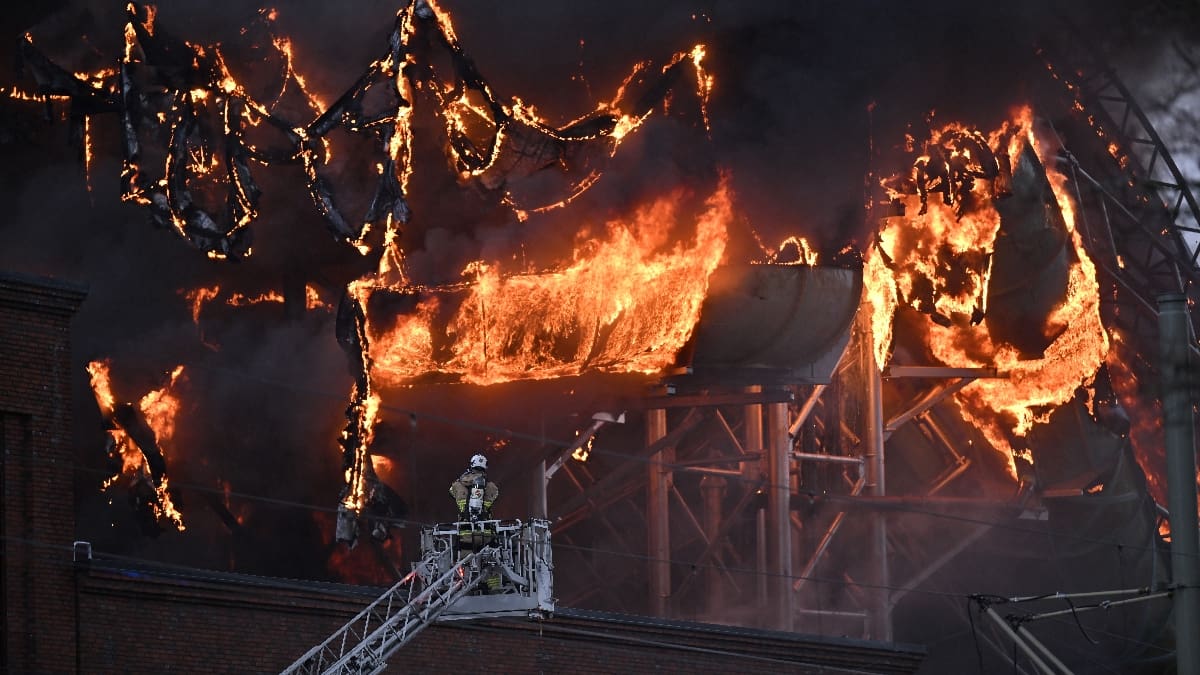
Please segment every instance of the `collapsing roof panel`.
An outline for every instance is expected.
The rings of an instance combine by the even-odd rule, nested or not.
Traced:
[[[860,302],[863,280],[862,269],[795,265],[739,265],[718,268],[710,278],[709,289],[694,336],[694,347],[690,356],[691,369],[697,374],[769,371],[774,379],[781,377],[795,381],[828,383],[850,336],[850,329]]]

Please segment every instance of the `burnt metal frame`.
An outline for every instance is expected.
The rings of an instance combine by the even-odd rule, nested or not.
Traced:
[[[1061,160],[1071,172],[1080,206],[1081,224],[1096,265],[1135,309],[1131,316],[1116,310],[1110,318],[1140,338],[1150,338],[1144,347],[1152,347],[1157,334],[1155,296],[1167,292],[1187,293],[1194,307],[1200,291],[1200,207],[1187,181],[1149,119],[1110,65],[1074,27],[1067,27],[1053,56],[1059,63],[1054,72],[1077,97],[1101,141],[1108,137],[1124,152],[1123,161],[1114,157],[1112,166],[1095,166],[1096,171],[1087,172],[1060,136]],[[1090,209],[1102,213],[1104,232],[1094,232],[1087,215]],[[1194,340],[1200,318],[1193,312],[1190,323]],[[1089,190],[1080,189],[1085,182]]]
[[[922,416],[940,402],[977,379],[1005,377],[994,368],[955,368],[912,366],[889,366],[883,372],[882,379],[915,378],[949,378],[949,382],[938,385],[920,397],[907,409],[893,416],[883,427],[883,438],[884,442],[898,429],[906,423]],[[844,520],[845,510],[836,514],[821,540],[793,585],[794,592],[801,590],[819,562]],[[949,467],[949,475],[940,477],[931,488],[928,494],[933,494],[955,477],[965,471],[970,462],[946,443],[947,448],[957,461]],[[828,461],[846,461],[859,464],[861,473],[865,459],[836,456],[813,456],[802,453],[793,453],[793,455]],[[932,574],[950,559],[943,556],[934,562],[912,587],[922,579]],[[862,492],[865,480],[860,472],[860,479],[851,490],[850,496],[859,496]],[[898,602],[899,597],[888,600],[889,610]],[[945,442],[943,434],[935,433],[936,437]]]
[[[1108,66],[1093,59],[1089,75],[1073,85],[1104,128],[1121,146],[1146,153],[1131,152],[1121,173],[1127,180],[1103,181],[1084,170],[1078,159],[1064,148],[1060,157],[1072,174],[1081,216],[1080,229],[1101,272],[1117,290],[1117,300],[1136,308],[1134,312],[1114,310],[1108,297],[1103,298],[1112,311],[1108,319],[1130,330],[1133,335],[1145,337],[1157,316],[1153,303],[1154,293],[1167,290],[1196,293],[1200,271],[1195,264],[1200,257],[1200,211],[1188,185],[1147,118]],[[971,462],[956,451],[927,413],[939,403],[980,377],[1003,377],[993,369],[966,369],[893,366],[884,373],[883,378],[916,377],[944,378],[948,380],[915,399],[908,408],[885,421],[881,440],[885,440],[905,423],[917,422],[944,444],[956,461],[930,488],[931,495],[965,470]],[[989,529],[983,526],[927,564],[887,598],[888,611]],[[748,407],[775,402],[756,398],[754,394],[737,394],[713,398],[702,394],[676,397],[659,397],[642,403],[639,407],[697,407],[742,403]],[[824,533],[822,541],[792,584],[794,591],[801,589],[838,531],[845,514],[840,512]],[[760,460],[765,454],[743,450],[741,457],[682,463],[673,470],[728,475],[740,472],[700,467],[704,465]],[[817,383],[788,427],[788,436],[792,441],[819,403],[826,385]],[[843,462],[864,468],[864,459],[791,451],[789,460]],[[705,537],[706,546],[696,565],[702,565],[718,554],[731,517],[727,517],[715,537]],[[687,592],[697,575],[693,573],[682,581],[675,593]],[[850,494],[862,494],[865,478],[861,473]],[[1103,215],[1102,229],[1095,227],[1092,216],[1096,211]],[[685,503],[677,489],[669,490],[679,504]],[[739,514],[749,502],[745,497],[734,511]],[[731,439],[738,440],[718,411]],[[689,509],[692,524],[701,529]],[[797,614],[812,611],[796,607]]]

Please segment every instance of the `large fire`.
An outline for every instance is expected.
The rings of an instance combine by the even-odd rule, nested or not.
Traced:
[[[655,373],[672,364],[693,332],[712,272],[723,260],[735,197],[727,175],[705,196],[676,189],[598,227],[586,214],[577,218],[580,228],[571,259],[534,271],[508,272],[499,260],[476,260],[461,269],[462,282],[430,287],[408,277],[400,227],[413,217],[406,202],[415,165],[414,135],[430,129],[413,121],[417,105],[428,106],[454,178],[492,193],[519,221],[572,203],[601,178],[606,160],[652,115],[683,103],[674,89],[686,77],[702,128],[709,129],[707,104],[716,84],[704,67],[704,45],[678,51],[657,68],[639,62],[613,95],[567,124],[554,125],[518,96],[504,98],[494,91],[462,49],[449,15],[432,0],[404,2],[386,49],[340,97],[319,97],[294,68],[293,44],[273,32],[274,10],[260,15],[283,80],[266,94],[245,85],[220,46],[175,42],[154,27],[154,8],[129,3],[125,50],[116,69],[64,77],[36,55],[30,36],[23,47],[44,81],[36,95],[12,88],[10,97],[91,99],[97,110],[119,110],[124,144],[123,196],[150,209],[157,220],[215,258],[250,255],[246,231],[257,216],[259,190],[250,169],[274,163],[300,166],[312,201],[340,243],[380,255],[378,270],[349,284],[338,315],[339,340],[350,355],[355,381],[341,438],[346,486],[339,504],[354,515],[363,513],[378,488],[381,458],[370,453],[382,405],[381,390],[432,380],[482,385],[575,375],[589,370]],[[1075,228],[1074,207],[1035,132],[1032,110],[1023,108],[990,134],[954,122],[932,130],[909,178],[917,190],[891,194],[905,215],[885,218],[863,261],[877,365],[887,366],[900,308],[928,314],[919,345],[945,366],[997,369],[1004,377],[976,381],[955,395],[963,414],[1014,467],[1025,435],[1092,378],[1109,351],[1109,338],[1101,322],[1096,271]],[[1043,343],[1031,348],[997,332],[988,299],[997,288],[993,275],[1011,177],[1035,164],[1044,170],[1054,197],[1046,221],[1061,224],[1067,252],[1063,293],[1038,330]],[[368,158],[375,195],[364,215],[345,216],[333,198],[333,131],[363,135],[377,146]],[[126,475],[152,483],[162,515],[182,530],[182,518],[171,502],[165,476],[118,421],[109,432]],[[163,454],[170,443],[179,403],[174,388],[182,369],[136,404]],[[279,291],[240,293],[210,285],[181,291],[197,324],[210,302],[239,307],[286,302]],[[549,168],[566,176],[549,199],[522,194],[521,180]],[[98,401],[107,418],[117,417],[105,362],[88,366]],[[786,247],[798,250],[797,264],[817,264],[807,241],[795,236],[768,252],[773,259]],[[187,87],[153,77],[158,67],[187,70]],[[311,285],[304,301],[308,309],[333,309]],[[92,165],[89,114],[83,114],[86,163]],[[183,62],[158,63],[172,51]]]
[[[628,221],[608,221],[601,236],[579,239],[570,265],[542,273],[502,276],[493,264],[474,262],[462,272],[473,279],[462,286],[427,289],[398,289],[419,296],[415,309],[379,326],[368,319],[372,377],[381,386],[399,385],[431,373],[452,373],[473,384],[489,384],[517,379],[537,379],[578,374],[586,369],[655,372],[670,364],[696,324],[708,279],[722,257],[733,209],[728,182],[723,180],[695,218],[694,235],[685,244],[677,239],[681,227],[684,193],[676,192],[639,209]],[[437,317],[447,299],[457,304],[439,324]],[[374,287],[363,288],[366,303]]]
[[[667,108],[676,84],[689,69],[701,119],[708,128],[707,104],[715,82],[703,66],[703,44],[675,53],[652,80],[647,61],[637,64],[613,97],[564,126],[553,126],[519,97],[502,100],[461,48],[450,16],[432,0],[412,0],[400,6],[385,55],[371,62],[352,87],[327,105],[295,70],[292,41],[275,33],[276,10],[262,10],[254,30],[262,34],[281,75],[278,86],[265,92],[244,84],[228,60],[224,46],[187,43],[156,29],[154,6],[128,2],[124,52],[117,68],[73,74],[52,63],[33,46],[33,36],[25,34],[20,55],[39,83],[36,95],[14,87],[6,93],[13,98],[47,101],[65,99],[82,102],[78,115],[86,165],[91,167],[92,114],[119,111],[123,145],[122,198],[148,208],[156,222],[170,228],[215,259],[251,255],[249,227],[258,216],[259,187],[252,167],[291,163],[302,167],[312,202],[337,239],[365,253],[392,242],[412,215],[406,200],[414,167],[414,109],[430,103],[444,130],[446,155],[461,180],[497,192],[518,217],[567,205],[598,181],[606,157],[658,110]],[[335,197],[332,174],[334,129],[368,137],[377,145],[377,153],[365,158],[377,177],[376,193],[361,218],[347,217]],[[521,192],[520,179],[552,165],[568,176],[560,198],[539,201]],[[188,71],[188,78],[159,77],[174,71]],[[430,54],[425,41],[438,45],[442,54]]]
[[[173,503],[165,466],[166,458],[175,433],[175,421],[180,409],[180,400],[175,388],[183,373],[183,366],[178,366],[172,370],[165,385],[146,394],[136,404],[136,413],[119,403],[112,392],[109,363],[105,361],[92,361],[87,366],[93,391],[100,409],[109,423],[110,457],[120,462],[121,469],[103,483],[102,490],[121,482],[128,483],[132,494],[138,494],[140,486],[153,494],[145,498],[157,521],[169,524],[181,532],[185,529],[182,514]],[[137,412],[151,432],[135,440],[132,428],[138,427]]]
[[[1073,203],[1063,188],[1065,178],[1047,166],[1033,127],[1032,112],[1027,106],[985,140],[1001,161],[1016,172],[1036,159],[1023,153],[1032,151],[1045,169],[1060,217],[1069,235],[1070,255],[1064,298],[1051,312],[1041,329],[1048,344],[1040,354],[1028,354],[992,335],[995,326],[985,322],[996,243],[1002,224],[996,204],[1007,196],[996,188],[1003,174],[988,181],[971,178],[964,192],[946,191],[944,199],[924,199],[919,195],[895,194],[909,215],[887,219],[867,260],[866,281],[874,310],[874,325],[879,362],[884,365],[896,301],[931,315],[927,345],[933,358],[949,367],[998,368],[1003,378],[978,380],[957,394],[965,416],[979,427],[995,449],[1013,456],[1015,438],[1024,436],[1035,422],[1045,421],[1052,409],[1074,398],[1076,389],[1092,378],[1108,352],[1109,338],[1101,322],[1096,271],[1075,228]],[[945,145],[952,162],[955,152],[970,153],[970,149],[948,143],[946,139],[962,137],[966,129],[954,123],[933,131],[931,145]]]

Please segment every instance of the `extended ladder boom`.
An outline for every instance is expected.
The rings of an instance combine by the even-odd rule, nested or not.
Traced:
[[[483,580],[483,576],[467,574],[467,569],[479,558],[494,558],[496,549],[490,547],[464,557],[414,597],[413,593],[420,578],[419,569],[415,569],[348,623],[283,671],[281,675],[303,674],[374,675],[386,667],[385,659],[436,620],[437,616],[457,599],[473,590]]]
[[[549,521],[537,519],[524,523],[518,520],[463,521],[422,528],[421,537],[422,558],[411,572],[340,629],[283,671],[283,675],[304,674],[341,675],[375,675],[386,668],[385,660],[432,622],[518,616],[542,620],[554,615],[552,560]]]

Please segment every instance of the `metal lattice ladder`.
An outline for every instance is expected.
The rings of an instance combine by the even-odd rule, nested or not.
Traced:
[[[434,622],[515,616],[544,619],[554,615],[553,569],[549,522],[541,518],[525,522],[518,520],[465,521],[423,528],[421,535],[422,557],[412,571],[337,631],[284,670],[282,674],[374,675],[386,669],[386,659]]]
[[[481,560],[495,555],[496,549],[492,547],[468,555],[420,592],[415,593],[421,576],[416,568],[345,625],[282,672],[284,675],[316,673],[324,674],[371,675],[381,672],[386,666],[386,659],[434,621],[440,613],[460,597],[472,591],[485,578],[481,575],[469,576],[466,571]]]

